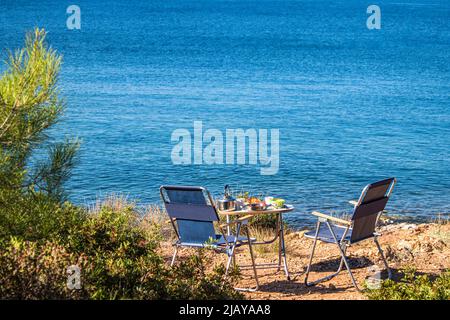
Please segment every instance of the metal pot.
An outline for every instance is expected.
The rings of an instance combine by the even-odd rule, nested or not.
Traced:
[[[218,207],[220,211],[231,211],[235,210],[236,206],[236,202],[234,198],[231,195],[229,185],[225,185],[224,190],[224,198],[219,200],[218,201]]]

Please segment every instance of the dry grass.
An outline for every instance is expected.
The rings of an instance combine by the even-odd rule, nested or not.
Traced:
[[[275,230],[256,227],[249,227],[251,237],[255,238],[259,241],[267,241],[273,239],[275,235]],[[279,241],[277,240],[272,243],[267,245],[256,245],[253,247],[256,254],[256,256],[272,256],[278,253],[279,245]]]
[[[89,213],[94,214],[98,213],[102,207],[107,207],[119,212],[125,209],[132,209],[140,219],[141,226],[144,228],[151,229],[158,228],[163,238],[167,240],[171,240],[175,238],[175,234],[173,228],[165,211],[161,206],[155,205],[138,206],[136,201],[123,194],[114,193],[106,195],[104,198],[99,198],[92,204],[86,206]]]
[[[164,209],[161,207],[157,205],[149,205],[140,209],[143,219],[156,224],[161,225],[167,225],[168,223],[169,218]]]
[[[448,214],[438,213],[436,218],[432,219],[432,222],[441,225],[446,225],[450,223],[450,215]]]
[[[438,226],[435,231],[430,234],[430,236],[443,241],[447,243],[448,242],[450,242],[450,231],[442,230],[445,229],[449,229],[444,227],[448,226],[450,223],[450,218],[448,214],[443,214],[439,213],[435,219],[434,218],[432,222]]]
[[[146,227],[152,227],[157,226],[163,238],[172,242],[176,237],[173,227],[171,223],[167,214],[163,208],[157,205],[148,205],[140,208],[140,212],[142,217],[142,224]]]
[[[135,202],[131,200],[128,196],[121,194],[112,193],[107,195],[103,198],[99,198],[92,204],[88,204],[87,207],[89,213],[95,213],[99,212],[102,207],[108,207],[116,211],[120,211],[126,208],[135,207]]]

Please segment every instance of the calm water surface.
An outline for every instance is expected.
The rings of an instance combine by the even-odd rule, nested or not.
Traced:
[[[74,32],[66,28],[66,3],[62,1],[0,1],[0,49],[22,46],[24,32],[36,26],[44,27],[49,31],[48,40],[64,57],[60,86],[68,102],[64,119],[52,132],[52,137],[78,136],[83,140],[80,161],[68,186],[72,200],[82,204],[112,192],[122,192],[143,203],[159,202],[158,187],[162,184],[186,184],[205,185],[218,197],[225,183],[286,198],[298,209],[287,217],[299,227],[311,221],[306,213],[314,209],[343,211],[348,209],[347,200],[356,198],[366,183],[392,175],[399,179],[389,206],[390,212],[407,217],[427,218],[450,211],[450,1],[376,1],[382,11],[382,30],[367,30],[366,23],[368,1],[215,1],[211,0],[181,1],[73,1],[81,7],[82,29]],[[194,121],[203,121],[204,129],[249,128],[280,128],[280,169],[275,176],[261,176],[259,166],[176,166],[171,163],[171,132],[178,128],[192,129]]]

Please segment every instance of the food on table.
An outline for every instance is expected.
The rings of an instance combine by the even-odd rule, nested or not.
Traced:
[[[257,202],[259,203],[254,203],[250,204],[251,210],[258,211],[265,210],[266,208],[266,204],[263,202]]]
[[[268,205],[271,205],[273,201],[274,197],[268,196],[264,198],[264,202]]]
[[[276,208],[284,208],[285,204],[285,200],[280,198],[276,198],[272,199],[272,206]]]
[[[276,198],[271,196],[267,196],[263,198],[258,197],[254,196],[250,196],[249,192],[241,192],[237,197],[236,201],[238,206],[242,209],[246,207],[252,210],[259,211],[267,209],[267,207],[272,207],[278,209],[285,208],[285,200],[281,198]]]
[[[255,197],[251,197],[250,199],[249,197],[249,204],[258,204],[262,202],[259,198]]]

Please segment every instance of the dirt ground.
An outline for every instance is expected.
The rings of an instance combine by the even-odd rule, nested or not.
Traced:
[[[286,237],[287,261],[292,280],[288,281],[283,271],[274,269],[258,269],[260,288],[258,292],[245,293],[246,298],[251,299],[347,299],[365,299],[364,295],[356,290],[352,285],[348,274],[345,269],[335,278],[312,287],[307,287],[304,283],[306,267],[308,262],[310,251],[313,241],[303,236],[304,231],[297,232],[287,232]],[[415,267],[418,272],[433,275],[438,274],[446,269],[450,269],[450,224],[420,224],[400,223],[381,226],[379,241],[384,251],[395,280],[401,278],[400,270],[406,267]],[[378,268],[384,270],[383,262],[379,257],[375,243],[370,239],[351,246],[348,251],[349,260],[357,283],[362,288],[366,278],[374,273],[374,269]],[[338,267],[340,259],[336,245],[318,242],[310,279],[310,281],[334,272]],[[278,262],[277,244],[267,246],[255,246],[256,263]],[[251,270],[242,270],[242,278],[238,287],[251,287],[255,284]],[[250,264],[250,258],[247,246],[243,246],[237,252],[237,264]],[[163,244],[162,251],[169,263],[173,250],[169,242]],[[213,260],[213,263],[225,263],[226,255],[210,253],[208,258]],[[193,249],[183,249],[179,251],[179,259],[192,252]],[[256,231],[258,239],[270,236]],[[385,277],[384,271],[381,277]]]

